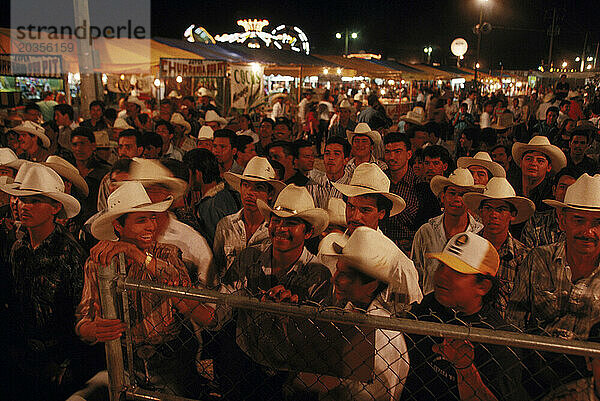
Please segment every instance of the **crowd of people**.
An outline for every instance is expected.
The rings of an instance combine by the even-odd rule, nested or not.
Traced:
[[[567,339],[599,341],[600,323],[600,171],[599,102],[571,89],[563,78],[553,90],[510,99],[499,93],[483,96],[477,91],[456,94],[449,89],[420,89],[413,108],[394,122],[373,93],[344,96],[342,91],[307,91],[295,109],[285,92],[273,97],[270,117],[256,115],[222,116],[209,89],[201,88],[195,96],[163,98],[154,108],[134,94],[120,100],[118,110],[96,100],[89,105],[89,119],[80,120],[71,106],[53,102],[50,96],[8,114],[0,140],[0,275],[3,319],[8,323],[1,342],[7,365],[8,400],[107,400],[108,383],[103,344],[116,339],[133,346],[133,366],[126,366],[130,381],[143,388],[199,399],[252,400],[256,399],[459,400],[596,399],[600,393],[600,358],[589,359],[378,329],[373,334],[368,377],[298,366],[298,352],[307,355],[318,349],[289,318],[136,290],[127,292],[126,318],[104,319],[98,279],[116,255],[124,254],[126,277],[180,287],[210,289],[270,302],[332,307],[381,316],[530,333]]]

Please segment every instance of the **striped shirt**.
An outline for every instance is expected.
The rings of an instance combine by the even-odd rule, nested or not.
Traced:
[[[325,174],[312,173],[310,177],[312,182],[307,187],[307,189],[313,198],[315,206],[327,210],[330,197],[331,198],[343,198],[343,194],[333,186],[333,182],[338,184],[350,184],[351,175],[346,170],[340,179],[332,182]]]

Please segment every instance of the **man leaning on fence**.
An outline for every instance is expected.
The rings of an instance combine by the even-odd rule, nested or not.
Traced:
[[[90,232],[100,241],[91,251],[84,270],[84,286],[81,301],[77,310],[76,332],[84,341],[91,343],[111,341],[123,337],[126,324],[118,319],[105,319],[101,317],[101,311],[98,284],[98,271],[109,265],[113,257],[122,252],[125,256],[127,278],[154,281],[176,286],[190,286],[190,279],[178,248],[174,246],[156,242],[157,219],[156,214],[166,211],[172,203],[172,196],[163,202],[152,203],[141,183],[128,180],[108,197],[108,209],[93,222]],[[134,291],[129,293],[129,311],[134,349],[134,371],[139,385],[177,395],[189,395],[194,382],[193,374],[195,370],[193,363],[194,350],[187,349],[177,338],[181,323],[179,313],[188,315],[192,309],[202,311],[202,307],[196,308],[192,301],[174,299],[148,293]]]

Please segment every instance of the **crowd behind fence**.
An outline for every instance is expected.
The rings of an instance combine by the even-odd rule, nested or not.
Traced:
[[[444,320],[433,312],[420,320],[405,311],[393,316],[384,316],[374,311],[350,311],[335,307],[268,302],[244,295],[222,294],[213,290],[179,287],[127,278],[114,262],[99,278],[104,318],[122,318],[128,326],[125,338],[108,342],[106,347],[111,399],[168,400],[350,400],[394,400],[455,399],[466,394],[443,386],[456,380],[471,386],[473,400],[504,399],[562,399],[558,394],[572,396],[577,391],[594,391],[589,359],[600,358],[600,343],[576,341],[523,333],[508,327],[501,330],[470,325],[457,314],[452,324],[439,323]],[[142,317],[132,315],[127,305],[151,296],[161,299],[183,299],[226,306],[235,312],[231,321],[217,327],[201,327],[179,315],[176,324],[178,329],[160,342],[141,343],[133,338],[132,329]],[[442,347],[442,339],[468,340],[474,353],[472,363],[491,394],[479,391],[460,369],[472,365],[468,357],[464,366],[449,366],[440,353],[435,359],[434,374],[424,366],[433,360],[426,355],[432,347]]]

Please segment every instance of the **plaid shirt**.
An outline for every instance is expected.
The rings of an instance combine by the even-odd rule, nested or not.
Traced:
[[[533,248],[550,244],[559,241],[562,233],[559,227],[557,215],[555,209],[541,212],[536,212],[526,223],[521,235],[521,240],[526,247]]]
[[[393,193],[402,197],[406,204],[406,208],[400,213],[394,216],[387,218],[380,222],[380,227],[386,236],[393,240],[399,248],[400,248],[406,253],[410,253],[413,239],[417,229],[416,224],[416,219],[419,209],[420,204],[416,186],[418,179],[410,166],[403,178],[397,183],[391,182],[389,192]]]
[[[568,339],[586,339],[592,325],[600,320],[600,268],[573,283],[571,269],[567,264],[566,249],[566,241],[561,241],[556,243],[536,248],[530,251],[518,271],[513,291],[507,309],[507,320],[523,329],[529,329],[535,332],[543,331],[547,334]]]
[[[343,198],[343,194],[334,187],[331,180],[324,173],[322,176],[318,174],[314,174],[310,177],[313,183],[307,185],[307,189],[313,198],[315,206],[327,210],[329,201],[332,198]],[[340,184],[349,184],[351,179],[351,174],[345,171],[343,177],[333,182]]]

